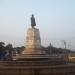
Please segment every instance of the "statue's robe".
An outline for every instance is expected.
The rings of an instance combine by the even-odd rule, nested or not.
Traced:
[[[32,16],[31,19],[31,25],[32,27],[36,26],[36,24],[34,16]]]

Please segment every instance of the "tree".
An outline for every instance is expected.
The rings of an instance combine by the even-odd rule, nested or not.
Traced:
[[[5,49],[5,45],[4,47],[5,43],[4,42],[0,42],[0,60],[3,60],[5,56],[5,52],[6,54]]]
[[[12,53],[13,49],[12,44],[8,44],[6,47],[6,49],[7,55],[5,56],[9,57],[7,59],[11,60],[12,58]]]

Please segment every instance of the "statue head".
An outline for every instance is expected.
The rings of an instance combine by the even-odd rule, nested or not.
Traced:
[[[34,17],[34,14],[32,14],[32,17]]]

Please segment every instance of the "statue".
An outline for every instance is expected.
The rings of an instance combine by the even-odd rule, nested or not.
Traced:
[[[33,29],[34,27],[35,25],[36,27],[36,23],[35,20],[34,15],[32,13],[31,20],[31,25]]]

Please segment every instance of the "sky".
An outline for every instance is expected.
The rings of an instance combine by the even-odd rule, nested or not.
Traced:
[[[31,25],[30,18],[32,14],[34,14],[36,22],[36,28],[39,28],[40,32],[41,40],[43,46],[49,46],[50,42],[54,47],[63,48],[64,46],[63,41],[61,40],[65,40],[66,42],[67,48],[70,49],[70,48],[74,50],[75,50],[75,34],[74,36],[75,32],[75,0],[0,0],[0,41],[6,42],[4,43],[6,44],[11,43],[14,47],[21,46],[25,46],[25,42],[27,33],[27,29],[31,27]]]

